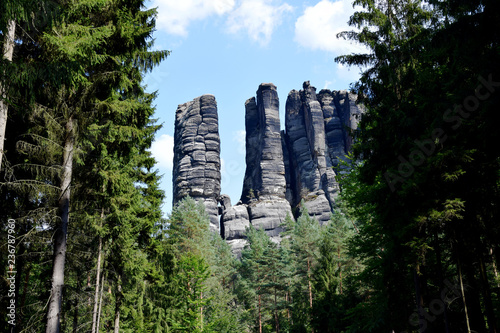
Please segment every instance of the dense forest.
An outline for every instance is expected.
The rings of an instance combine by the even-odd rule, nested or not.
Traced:
[[[144,0],[0,0],[0,27],[3,56],[0,61],[0,242],[0,311],[2,332],[326,332],[497,332],[500,327],[500,131],[500,2],[496,0],[354,0],[361,8],[348,21],[355,30],[330,37],[351,39],[365,45],[370,53],[339,56],[336,62],[363,67],[361,79],[351,87],[367,109],[354,136],[353,152],[336,172],[342,190],[329,223],[322,226],[302,208],[300,216],[286,218],[281,244],[273,243],[263,230],[247,229],[248,244],[237,260],[224,240],[209,230],[209,221],[202,205],[187,197],[164,219],[160,208],[165,195],[159,188],[160,178],[149,149],[160,126],[154,117],[154,93],[146,93],[142,77],[169,56],[169,51],[152,51],[156,10],[146,8]]]

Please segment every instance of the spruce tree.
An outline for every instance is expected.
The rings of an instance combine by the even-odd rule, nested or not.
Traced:
[[[239,269],[238,293],[240,301],[244,303],[245,308],[251,311],[253,326],[255,331],[260,333],[267,331],[266,327],[274,327],[275,331],[279,329],[279,320],[278,313],[279,309],[277,306],[278,290],[282,289],[281,285],[283,281],[279,281],[278,272],[280,259],[276,244],[272,242],[267,234],[261,229],[257,230],[252,226],[246,229],[246,233],[248,240],[248,244],[242,252],[241,259],[241,265]]]
[[[286,219],[285,228],[286,228],[285,237],[289,237],[290,246],[293,256],[293,266],[294,270],[293,274],[295,278],[292,296],[294,300],[293,316],[294,326],[298,329],[310,331],[314,331],[311,326],[312,322],[313,309],[315,298],[313,273],[317,266],[319,255],[319,247],[321,236],[321,227],[318,221],[309,215],[307,210],[302,202],[301,207],[301,214],[296,221],[290,218]]]
[[[9,83],[10,90],[24,92],[25,102],[12,104],[19,97],[14,94],[9,96],[10,103],[21,111],[25,105],[28,112],[15,113],[14,119],[26,130],[13,136],[11,142],[19,141],[10,152],[7,182],[3,184],[9,197],[25,197],[34,218],[25,219],[43,226],[43,230],[54,227],[55,233],[53,284],[48,316],[47,332],[60,330],[61,313],[67,305],[61,302],[66,253],[73,245],[67,246],[68,234],[77,242],[78,236],[71,228],[88,230],[103,237],[112,234],[98,229],[100,224],[88,227],[81,211],[91,205],[91,214],[99,216],[95,221],[105,220],[112,223],[114,208],[127,207],[127,223],[134,225],[131,235],[124,229],[124,234],[136,239],[143,252],[155,224],[159,222],[159,207],[162,195],[158,188],[158,176],[151,170],[155,161],[147,153],[157,127],[150,118],[153,112],[151,102],[154,95],[148,96],[141,86],[142,74],[152,68],[168,55],[167,51],[151,52],[154,10],[144,10],[142,1],[109,1],[79,2],[56,4],[49,2],[38,2],[31,7],[20,7],[31,16],[30,21],[23,21],[21,16],[17,15],[17,25],[22,27],[15,53],[13,66],[3,66],[12,79]],[[99,186],[94,186],[84,178],[89,175],[87,167],[100,175]],[[121,267],[128,262],[117,254],[115,263],[121,260]],[[127,196],[130,204],[119,200],[119,196]],[[90,247],[89,239],[81,238]],[[115,235],[106,239],[119,240]],[[115,163],[105,165],[115,157]],[[79,197],[70,194],[76,190]],[[70,209],[75,218],[69,218]],[[100,138],[92,142],[92,136]],[[82,283],[75,279],[76,286]],[[53,209],[59,206],[59,213]]]
[[[373,286],[372,309],[384,329],[403,330],[411,326],[447,331],[458,329],[485,331],[495,330],[494,301],[489,291],[494,257],[486,256],[496,246],[491,246],[490,236],[497,234],[498,228],[488,221],[498,214],[498,152],[492,149],[491,142],[496,141],[496,131],[489,126],[496,115],[491,112],[498,99],[494,92],[496,70],[491,61],[498,58],[498,36],[485,33],[498,25],[498,4],[493,1],[432,1],[432,8],[418,1],[355,1],[366,11],[355,13],[349,23],[363,30],[342,34],[366,45],[371,53],[364,55],[348,55],[337,58],[341,63],[368,66],[355,88],[368,110],[361,122],[356,152],[365,162],[357,168],[352,203],[371,208],[359,215],[361,220],[358,253],[365,258],[365,281]],[[424,312],[439,296],[445,282],[456,278],[460,285],[468,284],[471,289],[460,288],[462,315],[453,314],[454,322],[450,321],[452,309],[445,309],[439,320],[429,321]]]

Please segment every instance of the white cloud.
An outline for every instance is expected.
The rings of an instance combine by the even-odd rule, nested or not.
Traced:
[[[167,134],[163,134],[153,142],[151,147],[151,151],[157,162],[157,166],[161,168],[165,168],[171,170],[173,169],[173,159],[174,151],[173,153],[174,143],[174,137]]]
[[[153,0],[153,6],[158,8],[158,15],[156,23],[158,29],[167,31],[166,32],[174,35],[187,36],[187,28],[192,21],[204,19],[214,15],[222,15],[231,11],[235,5],[235,0]]]
[[[239,7],[230,13],[228,20],[228,32],[235,34],[245,30],[250,38],[262,45],[267,45],[270,41],[275,28],[280,25],[284,14],[293,10],[293,7],[285,3],[281,5],[273,5],[271,0],[242,0],[242,1]]]
[[[341,39],[337,39],[336,36],[339,32],[353,30],[347,23],[350,17],[355,11],[352,7],[352,0],[339,0],[334,2],[327,0],[322,0],[314,6],[306,8],[303,15],[298,18],[295,24],[295,40],[301,45],[310,49],[328,51],[337,55],[353,53],[366,53],[367,51],[365,47],[353,41]]]

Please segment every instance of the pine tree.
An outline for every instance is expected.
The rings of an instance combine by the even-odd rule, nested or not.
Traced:
[[[336,201],[335,211],[332,215],[330,222],[322,228],[321,239],[319,243],[319,252],[318,263],[314,273],[314,287],[317,295],[313,312],[313,325],[318,332],[334,332],[347,330],[351,323],[349,319],[349,312],[358,302],[361,291],[357,282],[357,275],[361,270],[361,265],[351,252],[351,243],[357,232],[356,222],[350,214],[350,210],[341,194]]]
[[[173,209],[168,222],[168,227],[159,232],[156,241],[156,255],[152,257],[156,263],[156,274],[148,286],[145,315],[148,319],[148,327],[155,332],[229,332],[244,330],[245,324],[244,310],[237,303],[236,297],[233,292],[235,286],[236,262],[231,253],[229,246],[217,235],[212,233],[209,228],[209,219],[205,212],[203,204],[199,203],[188,197],[180,201]]]
[[[9,143],[10,152],[7,182],[3,184],[8,197],[20,203],[24,201],[29,209],[22,218],[29,223],[28,229],[42,226],[41,234],[48,233],[52,227],[56,230],[53,287],[49,316],[48,331],[60,330],[61,311],[73,308],[74,320],[78,321],[78,311],[76,305],[60,301],[66,252],[77,251],[70,256],[76,255],[82,246],[93,246],[88,237],[73,231],[81,229],[119,243],[120,238],[110,232],[124,223],[124,234],[131,238],[121,243],[137,246],[136,253],[145,252],[155,223],[159,223],[159,208],[163,194],[158,189],[158,175],[151,171],[154,161],[147,152],[157,128],[150,118],[154,110],[151,105],[154,95],[145,94],[140,83],[144,72],[151,69],[167,56],[168,52],[149,52],[152,42],[151,35],[154,28],[154,10],[143,10],[142,1],[109,1],[59,3],[37,2],[23,8],[31,20],[25,21],[17,14],[20,43],[16,46],[13,66],[3,66],[12,79],[8,86],[25,98],[25,102],[11,104],[20,100],[16,94],[9,95],[10,104],[20,111],[26,106],[27,112],[14,113],[13,119],[23,126],[12,130],[18,142],[16,147]],[[69,263],[68,287],[72,290],[67,300],[80,298],[71,288],[85,283],[72,273],[77,267],[72,258]],[[91,219],[84,217],[81,210],[89,207],[97,225],[86,225]],[[92,175],[89,179],[99,180],[97,186],[86,180],[89,175],[88,168],[98,173],[99,177]],[[126,265],[129,260],[117,254],[114,264]],[[127,213],[120,216],[116,210],[120,206]],[[120,222],[108,229],[102,224]],[[78,243],[67,244],[69,237]],[[123,253],[131,254],[125,245]],[[75,189],[78,196],[70,195]],[[59,213],[53,210],[59,205]],[[127,232],[126,225],[133,227]],[[96,157],[96,146],[100,150]],[[130,202],[123,201],[125,195]],[[115,163],[108,164],[114,157]],[[68,217],[71,209],[73,217]]]
[[[344,64],[359,64],[368,66],[355,88],[368,110],[361,123],[356,154],[365,161],[357,170],[353,189],[352,204],[363,204],[371,209],[360,214],[360,235],[357,242],[359,254],[366,258],[365,281],[371,284],[373,292],[369,307],[384,329],[402,330],[409,326],[408,318],[416,313],[422,330],[428,327],[443,331],[462,328],[484,331],[496,326],[488,279],[473,262],[478,258],[484,268],[485,254],[490,246],[489,236],[499,229],[487,222],[493,216],[497,216],[497,205],[490,200],[498,194],[498,153],[493,151],[490,143],[495,141],[495,131],[488,125],[495,116],[490,112],[498,97],[488,94],[489,100],[477,106],[475,119],[464,109],[476,107],[466,103],[487,86],[492,87],[493,60],[498,58],[498,37],[484,33],[498,24],[498,4],[490,1],[433,1],[430,8],[417,1],[355,1],[366,9],[351,18],[350,23],[363,30],[342,34],[366,45],[371,54],[342,56],[337,59]],[[452,277],[470,285],[469,292],[462,288],[461,310],[468,309],[460,319],[450,323],[446,312],[440,320],[429,322],[423,312],[433,300],[438,299],[445,280]],[[389,305],[382,301],[387,296]]]
[[[285,222],[286,233],[284,233],[285,237],[289,237],[290,247],[293,256],[292,259],[293,274],[294,278],[292,296],[293,300],[293,305],[292,318],[295,329],[315,332],[311,325],[315,298],[313,273],[317,266],[319,255],[319,247],[321,236],[321,227],[318,221],[309,215],[306,209],[302,203],[301,214],[295,222],[292,218],[287,218]]]
[[[254,331],[261,333],[272,329],[278,332],[280,323],[279,312],[281,307],[278,303],[278,298],[282,299],[284,296],[282,292],[284,286],[283,282],[280,278],[280,255],[276,245],[262,229],[256,229],[252,226],[246,229],[246,233],[248,240],[248,244],[242,252],[237,291],[240,300],[251,313]]]

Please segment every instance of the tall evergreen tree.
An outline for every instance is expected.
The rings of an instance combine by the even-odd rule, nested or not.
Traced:
[[[155,258],[157,275],[148,284],[148,295],[145,315],[148,319],[148,328],[156,332],[228,332],[243,331],[246,323],[245,315],[242,307],[238,305],[233,290],[235,286],[236,263],[227,244],[217,235],[212,233],[209,228],[209,219],[202,203],[196,203],[192,198],[186,198],[179,202],[173,209],[168,222],[168,228],[158,233],[157,245]]]
[[[283,281],[279,281],[279,262],[280,260],[276,244],[272,242],[267,234],[261,229],[256,230],[252,225],[246,232],[248,240],[248,244],[242,252],[241,257],[241,265],[239,269],[238,293],[240,299],[246,308],[251,311],[253,330],[260,333],[270,331],[273,326],[276,331],[279,330],[279,321],[277,301],[277,293],[279,289],[283,289],[281,285]]]
[[[493,59],[498,59],[498,35],[485,33],[498,24],[498,4],[493,1],[431,1],[432,7],[418,1],[354,1],[366,11],[355,13],[349,22],[362,31],[342,34],[367,45],[370,54],[341,56],[337,59],[344,64],[364,65],[368,68],[355,88],[368,110],[361,123],[356,154],[364,159],[364,164],[357,169],[352,204],[364,202],[372,210],[362,218],[358,248],[366,259],[366,279],[379,294],[381,300],[387,296],[389,303],[377,314],[381,327],[398,331],[412,325],[446,331],[458,329],[494,331],[496,325],[487,272],[491,270],[491,259],[486,254],[491,247],[490,236],[498,232],[498,227],[485,221],[498,214],[498,150],[491,148],[497,132],[488,125],[497,117],[492,111],[499,98],[494,94],[496,67],[492,65]],[[443,285],[449,278],[456,278],[460,285],[469,284],[470,290],[461,287],[461,316],[439,310],[439,320],[430,321],[425,311],[439,300]]]
[[[294,330],[313,332],[312,321],[313,309],[315,298],[313,273],[318,263],[321,234],[321,227],[318,221],[309,215],[307,210],[302,203],[301,214],[295,222],[290,216],[285,221],[286,232],[284,233],[285,237],[289,237],[289,246],[291,251],[294,282],[292,288],[293,307],[292,316]]]
[[[27,199],[37,216],[25,221],[33,221],[44,228],[55,227],[54,260],[52,293],[48,313],[47,332],[60,331],[62,309],[66,305],[61,301],[68,235],[76,236],[70,228],[70,209],[74,214],[73,222],[76,231],[81,227],[86,228],[80,211],[91,201],[95,214],[109,222],[119,222],[108,230],[116,230],[120,223],[133,226],[130,233],[123,228],[123,234],[131,237],[123,244],[144,247],[152,232],[154,223],[159,221],[159,207],[162,195],[157,186],[158,176],[151,171],[154,161],[146,150],[150,145],[157,127],[152,124],[152,96],[145,94],[141,86],[142,74],[151,69],[167,56],[167,51],[150,52],[155,10],[144,10],[143,1],[82,1],[66,3],[37,2],[29,13],[27,3],[23,10],[31,15],[30,21],[18,20],[17,25],[22,27],[19,39],[23,41],[16,46],[15,61],[12,66],[3,66],[11,77],[10,86],[24,92],[25,102],[14,104],[18,95],[9,96],[10,103],[20,110],[27,105],[28,113],[15,113],[14,119],[23,124],[25,131],[17,134],[17,157],[12,148],[10,162],[18,163],[8,168],[6,188],[9,197],[29,192]],[[89,174],[84,166],[98,172],[99,177],[89,177],[99,180],[98,189],[85,179]],[[117,213],[119,208],[127,207],[126,219]],[[115,263],[121,260],[121,267],[129,262],[117,254]],[[99,230],[100,236],[106,236],[106,231]],[[76,189],[79,197],[70,193]],[[128,203],[119,199],[127,196]],[[40,207],[45,207],[44,214],[40,213]],[[91,226],[92,233],[99,227]],[[113,157],[115,162],[106,165]],[[119,240],[115,233],[113,240]],[[53,210],[58,206],[59,213]]]
[[[313,325],[318,332],[330,332],[345,331],[351,324],[349,319],[348,312],[356,303],[361,293],[355,279],[361,268],[359,263],[349,250],[352,239],[356,233],[356,226],[344,202],[339,198],[336,202],[335,212],[332,216],[329,224],[322,229],[321,239],[319,243],[319,250],[318,263],[314,273],[314,285],[317,295],[313,308]]]

